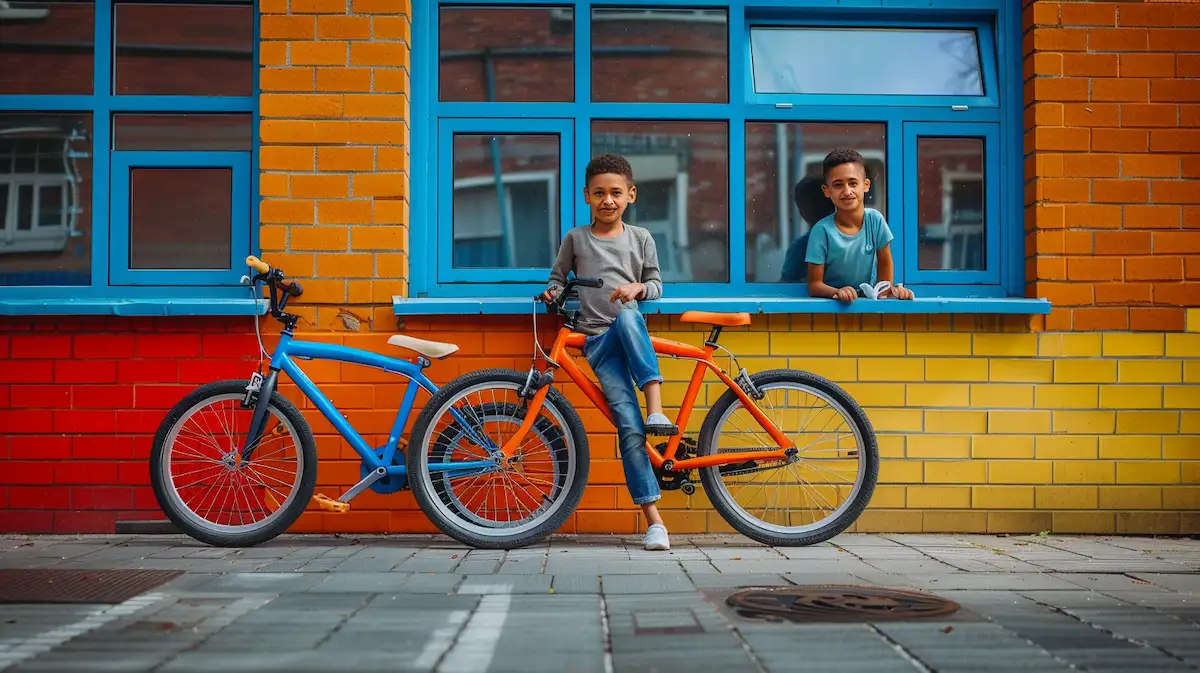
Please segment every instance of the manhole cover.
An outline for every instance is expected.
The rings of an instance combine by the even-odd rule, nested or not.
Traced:
[[[824,585],[749,589],[731,594],[725,601],[739,616],[772,621],[786,620],[794,622],[864,622],[894,621],[940,617],[955,613],[961,608],[958,604],[929,594],[900,590],[871,587]]]
[[[0,603],[88,603],[117,604],[167,582],[184,573],[179,570],[100,570],[11,569],[0,571]]]

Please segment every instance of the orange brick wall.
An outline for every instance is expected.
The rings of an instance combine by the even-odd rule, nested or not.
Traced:
[[[410,6],[408,0],[262,0],[261,111],[261,245],[263,253],[292,276],[306,279],[301,329],[348,331],[396,326],[390,298],[407,292],[408,152]]]
[[[1200,4],[1165,2],[1025,2],[1024,10],[1027,273],[1030,295],[1049,298],[1056,307],[1045,323],[1048,330],[1102,330],[1175,331],[1184,329],[1184,307],[1200,304],[1200,127]]]

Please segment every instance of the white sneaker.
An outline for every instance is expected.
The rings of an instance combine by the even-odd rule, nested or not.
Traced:
[[[647,434],[655,436],[673,436],[678,434],[678,429],[663,413],[653,413],[648,416],[645,421],[645,426]]]
[[[667,530],[662,524],[654,524],[649,527],[646,533],[644,543],[644,549],[652,551],[662,551],[670,549],[670,545]]]

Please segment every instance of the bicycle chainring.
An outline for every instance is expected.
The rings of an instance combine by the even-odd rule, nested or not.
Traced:
[[[661,466],[653,468],[662,490],[679,490],[686,482],[694,483],[698,480],[693,478],[692,471],[666,471]],[[689,437],[683,437],[680,441],[674,460],[677,462],[697,456],[698,446],[697,441]],[[664,441],[654,447],[661,453],[665,452],[668,442]]]
[[[392,494],[409,488],[407,477],[403,476],[386,476],[370,484],[369,489],[380,494]],[[400,441],[392,460],[392,465],[404,465],[405,460],[407,441],[404,437]],[[364,478],[371,472],[371,468],[363,461],[360,465],[360,478]],[[382,460],[383,456],[383,449],[375,449],[376,456]]]

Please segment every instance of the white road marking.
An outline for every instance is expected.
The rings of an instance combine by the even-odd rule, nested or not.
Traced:
[[[464,628],[462,633],[447,655],[439,670],[448,673],[479,673],[487,670],[490,665],[507,616],[511,601],[511,594],[484,595],[474,614]]]
[[[450,613],[447,618],[446,624],[440,627],[433,632],[420,654],[413,664],[417,669],[431,669],[450,647],[453,643],[455,637],[469,616],[469,612],[464,610],[458,610]]]
[[[151,593],[132,598],[115,606],[98,607],[90,610],[82,620],[42,633],[30,638],[18,641],[3,650],[0,656],[0,670],[47,652],[78,636],[91,631],[111,621],[133,614],[158,601],[164,594]]]

